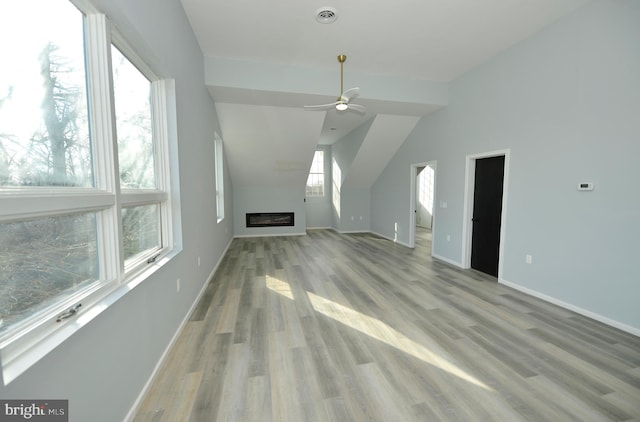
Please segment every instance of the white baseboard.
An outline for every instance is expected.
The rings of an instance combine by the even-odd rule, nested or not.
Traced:
[[[529,295],[569,310],[618,329],[640,337],[640,328],[631,326],[601,315],[550,296],[508,281],[503,279],[499,279],[498,282],[514,289]]]
[[[411,248],[408,243],[407,243],[400,241],[397,240],[393,238],[374,231],[368,231],[371,233],[381,237],[390,241],[401,245],[406,247]]]
[[[157,376],[159,371],[173,348],[185,326],[189,320],[201,298],[205,292],[214,275],[226,254],[231,244],[231,239],[217,262],[184,318],[156,364],[149,378],[130,409],[123,422],[133,422],[134,419],[146,395],[150,389]]]
[[[455,261],[437,254],[432,254],[432,257],[444,262],[462,269],[465,269],[462,263]]]

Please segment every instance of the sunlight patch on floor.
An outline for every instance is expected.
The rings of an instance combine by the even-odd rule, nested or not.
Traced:
[[[381,321],[310,292],[306,292],[316,311],[386,344],[396,348],[408,354],[440,369],[463,380],[487,390],[494,390],[481,381],[467,373],[452,363],[418,343]]]
[[[494,391],[491,387],[464,371],[454,364],[403,334],[381,321],[361,313],[355,310],[310,292],[306,292],[314,310],[347,326],[406,353],[465,381],[487,390]],[[294,300],[293,293],[289,284],[277,278],[267,275],[266,280],[267,288],[289,299]]]
[[[279,294],[292,300],[294,300],[293,292],[292,292],[289,284],[277,278],[267,275],[266,278],[266,287],[275,292]]]

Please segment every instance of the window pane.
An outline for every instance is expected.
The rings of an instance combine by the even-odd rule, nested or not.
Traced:
[[[322,151],[316,151],[314,155],[310,172],[313,173],[323,173],[324,171],[324,152]]]
[[[65,298],[97,280],[99,276],[98,271],[96,217],[94,213],[77,215],[52,217],[35,220],[0,224],[0,335],[12,325]]]
[[[112,57],[116,119],[121,186],[125,188],[156,188],[150,98],[151,83],[117,48],[112,46]]]
[[[83,15],[67,0],[23,0],[0,2],[0,55],[3,59],[0,69],[0,186],[93,186],[93,178],[87,107],[86,82],[84,63]]]
[[[324,196],[324,151],[316,151],[313,159],[307,182],[306,193],[307,196]]]
[[[159,206],[157,204],[123,208],[122,212],[124,244],[124,255],[125,261],[132,259],[151,250],[160,248],[160,223]]]

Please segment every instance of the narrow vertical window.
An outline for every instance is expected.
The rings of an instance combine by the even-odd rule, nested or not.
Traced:
[[[224,185],[223,148],[223,144],[222,140],[216,132],[215,137],[215,172],[216,194],[217,221],[219,222],[224,219]]]
[[[320,197],[324,196],[324,182],[325,178],[324,167],[324,151],[320,150],[317,150],[314,155],[307,181],[306,190],[306,196],[311,197]]]

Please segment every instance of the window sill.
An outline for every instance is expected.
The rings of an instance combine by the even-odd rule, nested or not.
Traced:
[[[0,385],[5,386],[9,384],[81,329],[157,271],[179,253],[179,250],[174,250],[130,276],[130,280],[106,292],[100,299],[81,311],[74,317],[59,323],[53,328],[34,339],[21,345],[19,350],[10,343],[0,350],[0,362],[1,368]],[[7,354],[11,354],[11,360],[7,359]]]

